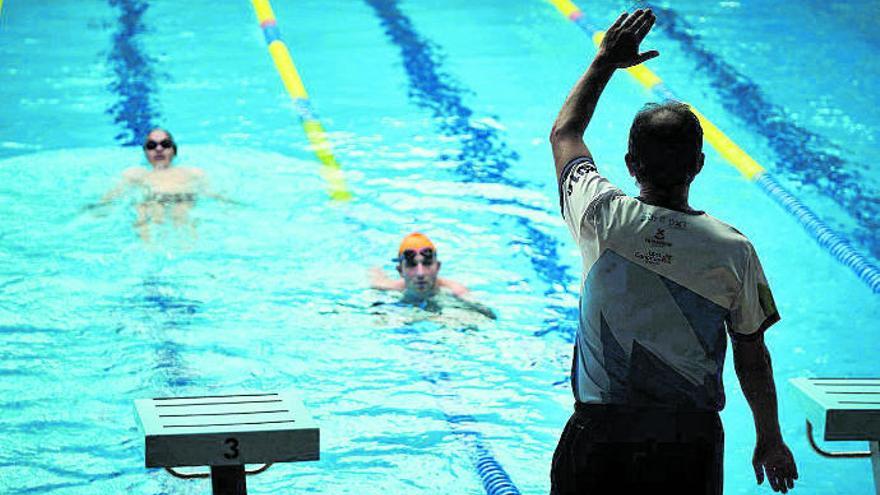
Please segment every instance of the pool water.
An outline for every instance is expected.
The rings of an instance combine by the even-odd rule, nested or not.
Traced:
[[[353,1],[329,5],[315,0],[273,3],[279,26],[354,197],[350,202],[330,201],[316,158],[272,63],[250,2],[30,2],[6,0],[0,12],[0,130],[0,406],[4,447],[0,452],[0,493],[207,493],[207,481],[183,481],[143,467],[143,442],[132,404],[135,398],[257,390],[296,390],[321,428],[321,461],[277,466],[249,481],[250,493],[485,493],[467,440],[477,434],[522,493],[547,493],[551,455],[574,401],[568,384],[581,266],[575,246],[561,220],[547,136],[560,104],[594,53],[588,37],[544,0],[481,2]],[[757,1],[658,3],[658,25],[645,44],[662,52],[649,66],[875,263],[880,250],[876,226],[880,171],[872,158],[878,133],[876,35],[863,19],[870,2],[806,2],[793,9]],[[804,376],[876,376],[878,303],[864,283],[824,251],[790,216],[707,147],[706,167],[693,186],[691,204],[739,228],[755,243],[783,318],[767,335],[779,394],[781,427],[801,471],[796,494],[872,494],[870,461],[822,459],[810,449],[788,379]],[[81,211],[115,184],[124,168],[146,164],[137,145],[153,124],[169,128],[180,146],[177,164],[203,167],[215,189],[244,204],[236,206],[205,199],[193,209],[196,238],[164,225],[146,246],[132,228],[134,196],[99,214]],[[397,304],[395,295],[368,290],[368,268],[378,266],[394,276],[392,259],[401,236],[415,229],[437,242],[443,275],[462,282],[499,315],[494,321],[448,301],[439,313]],[[607,88],[586,137],[603,173],[630,194],[636,191],[622,162],[631,116],[652,96],[622,73]],[[757,493],[751,465],[754,426],[728,356],[724,378],[727,386],[725,494]],[[580,7],[599,25],[608,25],[621,10],[645,3],[581,2]],[[865,443],[840,443],[826,448],[865,450]]]

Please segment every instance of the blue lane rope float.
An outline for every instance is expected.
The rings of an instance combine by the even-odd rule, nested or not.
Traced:
[[[293,102],[307,138],[311,144],[316,156],[321,163],[321,175],[327,183],[328,191],[333,200],[342,201],[350,200],[352,196],[347,187],[341,167],[332,152],[332,147],[326,136],[326,132],[312,107],[307,92],[290,55],[289,51],[280,34],[274,13],[268,0],[251,0],[265,38],[271,56],[284,85]]]
[[[469,453],[475,469],[481,480],[484,489],[487,495],[521,495],[521,493],[502,466],[495,458],[490,448],[479,432],[466,428],[459,428],[459,425],[477,422],[472,416],[468,415],[453,416],[445,413],[446,421],[453,426],[453,432],[463,440],[469,447]]]
[[[722,157],[738,170],[748,180],[755,183],[776,202],[799,222],[810,236],[835,259],[848,268],[875,293],[880,293],[880,269],[867,258],[855,250],[849,241],[829,227],[791,193],[787,191],[759,164],[694,107],[689,105],[691,109],[699,119],[704,131],[704,138]],[[592,38],[596,46],[600,44],[604,33],[589,22],[581,10],[569,0],[547,0]],[[659,77],[642,64],[625,70],[647,89],[664,99],[680,100],[672,90],[667,87]]]
[[[840,262],[849,268],[876,293],[880,292],[880,270],[865,257],[856,251],[846,240],[842,238],[820,220],[796,198],[782,188],[767,172],[759,176],[755,182],[771,197],[786,210],[793,215],[818,243]]]

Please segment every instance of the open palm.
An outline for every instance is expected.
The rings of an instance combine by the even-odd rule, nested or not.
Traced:
[[[631,14],[623,13],[606,32],[599,49],[599,54],[604,62],[618,68],[626,68],[640,64],[659,55],[659,52],[655,50],[639,53],[639,45],[648,33],[655,22],[655,17],[651,9],[643,10],[639,9]]]

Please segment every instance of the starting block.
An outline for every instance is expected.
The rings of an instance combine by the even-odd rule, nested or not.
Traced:
[[[797,396],[806,413],[807,436],[811,445],[820,455],[835,458],[871,457],[873,474],[876,495],[880,495],[880,378],[797,378],[790,381],[798,392]],[[814,425],[823,433],[822,438],[827,441],[854,441],[865,440],[869,442],[870,452],[827,452],[819,448],[813,437]]]
[[[214,494],[246,495],[245,474],[261,473],[265,468],[252,473],[244,470],[244,464],[272,464],[278,462],[319,460],[319,430],[300,400],[290,393],[244,393],[231,395],[152,398],[136,400],[135,405],[145,436],[145,465],[149,468],[162,467],[176,476],[185,478],[204,477],[209,475],[180,475],[171,468],[186,466],[210,466]]]

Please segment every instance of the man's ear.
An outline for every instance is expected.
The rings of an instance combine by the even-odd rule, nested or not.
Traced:
[[[396,266],[397,271],[402,278],[403,275],[402,268],[400,263],[399,262]]]
[[[437,271],[439,274],[440,269],[442,265],[443,264],[439,261],[437,261]]]
[[[700,173],[704,165],[705,155],[701,152],[699,156],[695,170],[694,175],[695,176]]]
[[[692,182],[696,176],[700,173],[704,165],[705,155],[701,152],[698,157],[691,170],[689,174],[689,179],[688,183]]]
[[[628,171],[631,176],[637,179],[637,165],[634,158],[628,152],[625,156],[625,160]]]

